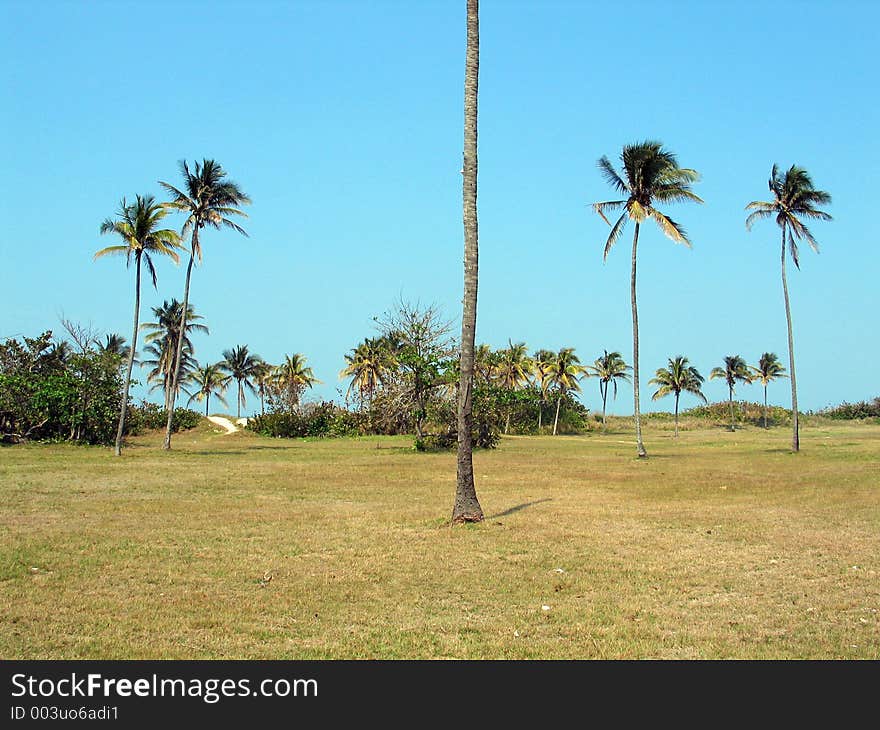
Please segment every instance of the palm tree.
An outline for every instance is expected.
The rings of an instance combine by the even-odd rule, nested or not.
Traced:
[[[116,356],[126,360],[130,354],[130,349],[126,344],[125,338],[121,335],[114,333],[106,335],[104,342],[96,341],[99,351],[106,354]]]
[[[654,220],[666,236],[677,242],[691,246],[684,228],[653,206],[655,202],[664,203],[684,201],[703,202],[691,189],[691,184],[699,179],[698,173],[692,169],[680,168],[674,155],[663,148],[660,142],[646,141],[624,147],[621,156],[623,175],[619,174],[606,156],[597,163],[605,180],[625,198],[593,204],[593,208],[611,228],[604,250],[604,259],[624,231],[627,220],[632,219],[635,224],[631,260],[631,299],[633,330],[633,370],[634,414],[638,456],[644,458],[647,454],[642,440],[639,404],[639,344],[636,279],[637,247],[641,223],[649,218]],[[612,226],[604,212],[623,208],[623,212]]]
[[[464,274],[460,370],[457,416],[458,443],[457,464],[457,483],[452,518],[453,523],[483,521],[483,512],[477,497],[473,472],[473,450],[472,437],[473,413],[474,357],[478,279],[477,152],[477,127],[479,60],[479,15],[478,0],[467,0],[465,77],[464,84],[464,142],[462,174],[463,178]]]
[[[519,389],[528,382],[530,373],[534,365],[528,356],[526,343],[521,342],[514,344],[510,340],[508,348],[500,351],[496,368],[496,376],[500,385],[511,393]],[[509,429],[512,406],[508,404],[504,433],[507,434]]]
[[[708,402],[701,390],[701,386],[704,381],[703,377],[695,367],[689,365],[689,359],[680,355],[674,358],[669,358],[667,368],[657,369],[655,376],[649,383],[659,385],[657,391],[653,394],[652,399],[657,400],[671,393],[675,394],[675,428],[674,437],[678,438],[679,424],[679,400],[682,392],[688,392],[700,398],[704,403]]]
[[[241,406],[246,405],[245,388],[254,393],[256,389],[252,381],[258,374],[263,361],[256,355],[250,354],[247,345],[240,345],[222,352],[223,359],[218,366],[229,375],[229,379],[236,380],[238,389],[237,406],[237,417],[241,418]]]
[[[223,396],[225,392],[229,379],[224,373],[220,364],[209,364],[204,366],[195,368],[192,374],[191,381],[198,389],[190,395],[187,405],[194,401],[205,401],[205,417],[209,415],[209,404],[211,395],[215,395],[225,407],[229,407]]]
[[[627,371],[633,369],[625,363],[619,352],[609,352],[604,350],[603,355],[595,360],[593,365],[585,367],[588,376],[599,378],[599,387],[603,405],[602,414],[603,430],[606,424],[606,409],[609,384],[613,390],[613,397],[616,401],[618,380],[629,382],[630,377]]]
[[[339,378],[352,378],[347,392],[347,396],[356,389],[361,404],[372,403],[372,399],[376,389],[385,382],[386,374],[394,367],[395,359],[383,338],[367,338],[349,353],[345,355],[346,366],[340,373]]]
[[[275,366],[264,361],[260,361],[254,375],[254,382],[260,397],[261,407],[261,415],[265,415],[265,397],[270,392],[275,380]]]
[[[785,369],[779,361],[778,356],[774,353],[768,353],[766,352],[761,355],[757,366],[750,366],[755,380],[759,380],[763,386],[764,390],[763,419],[764,428],[768,429],[767,408],[767,386],[774,379],[786,377],[785,373]]]
[[[114,234],[123,240],[124,244],[103,248],[94,255],[95,260],[107,255],[125,255],[127,268],[133,259],[135,263],[135,299],[132,344],[129,349],[114,454],[121,457],[124,426],[137,341],[142,263],[146,264],[155,289],[157,278],[151,255],[165,255],[178,262],[179,257],[175,250],[180,248],[179,237],[173,230],[159,229],[158,225],[167,213],[150,195],[143,196],[137,195],[134,203],[130,204],[123,197],[116,219],[106,219],[100,226],[100,234]]]
[[[283,395],[288,405],[292,409],[298,405],[301,395],[305,388],[310,388],[317,384],[322,383],[314,375],[311,367],[306,366],[307,358],[301,353],[285,356],[284,362],[275,369],[274,377],[276,386]]]
[[[557,390],[557,399],[553,430],[553,436],[557,435],[558,420],[561,402],[568,391],[580,392],[579,378],[585,371],[584,367],[580,365],[580,360],[574,352],[574,348],[562,348],[554,357],[548,368],[548,377],[550,382]]]
[[[541,433],[542,427],[542,419],[544,406],[547,401],[547,391],[551,383],[550,373],[550,369],[555,357],[555,353],[550,350],[544,349],[537,350],[532,358],[535,380],[539,387],[540,391],[540,398],[538,420],[538,432]]]
[[[177,387],[172,388],[173,373],[181,319],[182,305],[177,299],[164,300],[162,305],[152,309],[156,321],[142,324],[140,328],[149,331],[145,338],[145,342],[155,344],[155,347],[147,348],[148,354],[153,354],[153,359],[143,363],[146,365],[152,365],[154,369],[148,378],[151,382],[157,382],[160,376],[165,399],[165,410],[171,410],[180,388],[178,383]],[[192,304],[188,304],[178,380],[182,382],[185,374],[193,369],[195,361],[193,357],[194,349],[189,335],[194,332],[209,334],[208,326],[196,321],[204,319],[201,315],[197,315]]]
[[[186,161],[179,163],[184,180],[183,191],[160,180],[161,184],[174,198],[164,206],[186,213],[187,218],[182,228],[181,236],[191,232],[190,257],[186,273],[183,303],[171,379],[177,383],[183,346],[182,337],[186,329],[191,273],[196,257],[200,262],[202,258],[200,239],[200,230],[208,225],[214,228],[229,227],[247,237],[246,232],[228,216],[236,215],[246,217],[240,206],[251,202],[247,195],[241,191],[237,184],[227,179],[224,169],[213,160],[205,159],[200,163],[196,162],[191,172]],[[162,447],[167,450],[171,448],[171,437],[173,402],[168,410],[165,439]],[[176,386],[172,391],[172,397],[176,392]]]
[[[485,343],[476,347],[474,359],[474,378],[476,386],[482,385],[488,387],[494,381],[496,374],[496,369],[498,362],[498,354],[492,351],[491,347]]]
[[[174,360],[174,342],[168,339],[162,339],[153,342],[147,343],[144,349],[145,359],[140,362],[141,366],[149,368],[147,376],[147,382],[152,383],[151,392],[161,388],[166,409],[171,401],[171,370]],[[184,348],[182,356],[176,396],[179,392],[181,385],[192,381],[192,375],[198,364],[194,357],[191,343],[187,339],[184,343]]]
[[[792,394],[792,419],[793,423],[792,452],[799,452],[799,427],[793,343],[793,332],[785,265],[787,240],[793,262],[799,268],[797,241],[806,240],[817,253],[818,243],[801,218],[831,221],[832,217],[816,206],[831,204],[830,193],[816,189],[808,172],[804,169],[793,165],[783,175],[774,163],[768,185],[774,199],[768,202],[752,201],[745,209],[754,211],[746,218],[746,227],[749,231],[756,220],[774,216],[781,230],[781,270],[788,336],[789,358],[789,372]]]
[[[751,374],[748,367],[743,358],[737,355],[733,355],[724,357],[724,367],[714,367],[710,374],[710,379],[714,379],[718,378],[726,381],[729,391],[729,405],[731,422],[730,425],[730,430],[735,432],[735,421],[733,401],[734,390],[737,382],[748,384],[752,382]]]

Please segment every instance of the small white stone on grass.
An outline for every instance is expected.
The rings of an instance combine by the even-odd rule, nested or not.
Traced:
[[[545,604],[546,605],[542,605],[541,608],[544,611],[549,611],[551,607],[550,606]]]

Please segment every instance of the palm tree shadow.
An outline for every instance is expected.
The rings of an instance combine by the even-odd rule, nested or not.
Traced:
[[[545,498],[517,505],[497,514],[492,515],[487,519],[494,519],[510,515],[537,504],[545,502],[552,501],[552,498]]]

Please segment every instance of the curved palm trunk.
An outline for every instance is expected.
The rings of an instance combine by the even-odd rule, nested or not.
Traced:
[[[136,276],[134,321],[133,332],[126,372],[123,395],[114,450],[115,456],[121,456],[123,439],[124,426],[134,360],[137,342],[140,298],[141,268],[141,255],[139,254],[136,261]]]
[[[557,398],[557,402],[555,414],[553,430],[553,436],[557,435],[557,427],[559,414],[562,397],[561,395]]]
[[[675,426],[674,437],[678,439],[679,431],[679,405],[680,393],[676,391],[675,396]]]
[[[473,470],[473,446],[472,442],[474,358],[478,276],[477,162],[477,119],[479,48],[478,0],[467,0],[467,35],[464,96],[463,206],[464,242],[464,282],[459,397],[457,420],[458,432],[457,485],[452,517],[453,523],[482,521],[484,516],[476,494]]]
[[[782,244],[781,267],[784,298],[788,335],[790,377],[792,394],[792,417],[793,431],[791,448],[793,452],[799,452],[799,427],[797,398],[793,344],[793,332],[788,289],[786,277],[785,258],[785,238],[786,230],[783,225],[782,232]]]
[[[178,389],[183,340],[185,336],[187,311],[192,268],[194,263],[194,253],[197,247],[198,239],[198,223],[193,230],[191,245],[191,255],[187,268],[180,324],[175,351],[175,359],[171,382],[171,390],[168,403],[167,412],[166,430],[163,445],[163,450],[170,450],[173,415]]]
[[[729,401],[730,423],[730,430],[735,432],[735,421],[733,399],[733,386],[729,384]]]
[[[637,261],[637,247],[640,225],[636,222],[632,248],[631,273],[631,296],[633,331],[633,378],[634,400],[634,419],[635,423],[638,457],[645,458],[647,454],[642,439],[640,412],[639,383],[639,344],[636,287]]]

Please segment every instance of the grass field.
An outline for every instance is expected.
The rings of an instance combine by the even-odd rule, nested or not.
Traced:
[[[880,425],[813,425],[803,431],[801,454],[788,453],[788,429],[688,430],[675,442],[667,429],[646,431],[650,460],[636,461],[631,436],[620,427],[605,435],[504,438],[497,450],[475,455],[478,492],[488,519],[481,526],[449,527],[454,487],[455,454],[419,454],[411,451],[412,438],[384,437],[314,441],[264,439],[245,432],[224,436],[207,424],[177,437],[172,454],[161,452],[159,434],[137,438],[121,460],[102,448],[36,445],[0,448],[0,658],[880,658]]]

